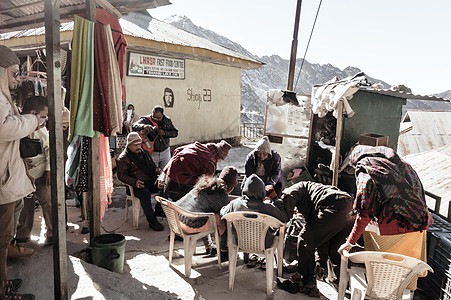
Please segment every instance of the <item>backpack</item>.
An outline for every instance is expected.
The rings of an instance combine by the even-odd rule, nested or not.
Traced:
[[[150,154],[154,151],[154,140],[150,140],[148,137],[148,133],[146,130],[142,130],[137,132],[140,137],[141,137],[142,141],[142,148]],[[157,128],[158,128],[158,124],[151,119],[151,117],[146,117],[152,124],[154,126]]]
[[[292,218],[288,223],[286,232],[285,236],[283,256],[284,260],[288,263],[290,263],[297,259],[297,249],[298,239],[301,232],[305,225],[305,221],[304,217],[300,214],[295,214]]]

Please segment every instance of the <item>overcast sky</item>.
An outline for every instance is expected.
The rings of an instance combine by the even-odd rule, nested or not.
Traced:
[[[306,58],[310,63],[331,64],[342,69],[348,66],[358,67],[368,75],[385,81],[391,84],[403,84],[411,88],[414,93],[422,94],[439,93],[451,89],[451,0],[381,0],[377,1],[359,0],[323,0],[316,25]],[[174,14],[185,15],[196,24],[220,34],[241,45],[252,53],[259,56],[276,54],[289,60],[293,35],[295,14],[297,0],[169,0],[174,4],[149,10],[151,15],[161,20]],[[297,58],[303,57],[318,6],[320,0],[304,0],[302,4]]]

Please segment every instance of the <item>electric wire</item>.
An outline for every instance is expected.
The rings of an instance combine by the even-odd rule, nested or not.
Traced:
[[[320,0],[316,14],[312,28],[308,41],[304,54],[304,56],[300,67],[296,81],[295,86],[293,90],[295,91],[297,86],[298,81],[300,77],[301,72],[306,56],[309,46],[312,36],[314,30],[321,6],[322,2],[322,0]]]

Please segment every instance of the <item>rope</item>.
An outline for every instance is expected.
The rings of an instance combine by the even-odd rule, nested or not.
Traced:
[[[312,36],[316,23],[317,19],[320,9],[322,2],[322,0],[320,0],[316,14],[312,28],[307,45],[305,51],[303,59],[300,67],[296,81],[295,86],[293,90],[295,91],[297,86],[298,81],[300,77],[300,75],[305,59],[309,46]]]

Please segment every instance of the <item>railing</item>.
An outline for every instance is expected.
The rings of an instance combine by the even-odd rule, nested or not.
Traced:
[[[242,137],[251,138],[259,138],[263,136],[264,128],[264,124],[262,123],[241,123],[240,130],[241,135]]]

